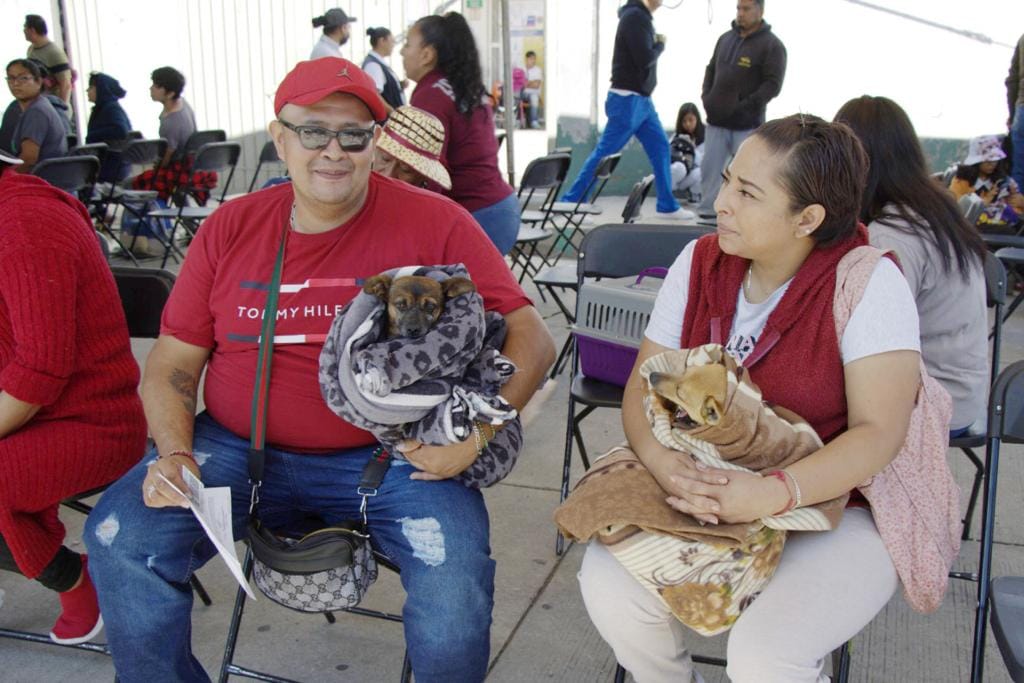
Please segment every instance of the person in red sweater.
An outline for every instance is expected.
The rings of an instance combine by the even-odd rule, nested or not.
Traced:
[[[450,12],[442,16],[431,15],[419,19],[409,31],[401,52],[406,75],[418,83],[409,100],[411,104],[432,114],[443,122],[447,136],[441,152],[441,161],[451,174],[451,189],[443,192],[467,209],[502,254],[507,254],[515,243],[520,225],[520,209],[514,189],[505,182],[498,167],[497,144],[491,107],[485,101],[486,90],[482,81],[478,51],[470,28],[462,14]]]
[[[84,205],[38,178],[12,172],[20,160],[0,153],[0,281],[0,568],[20,573],[59,593],[62,611],[49,636],[57,643],[74,644],[93,639],[102,627],[96,594],[87,571],[86,558],[63,545],[65,530],[57,515],[61,499],[109,484],[137,462],[144,450],[146,427],[138,392],[139,372],[130,347],[128,329],[112,274],[102,255]]]
[[[889,465],[903,445],[920,382],[920,348],[916,308],[908,284],[892,260],[881,258],[840,338],[833,313],[838,261],[854,248],[868,243],[866,230],[857,221],[869,160],[856,136],[847,126],[800,114],[765,123],[746,140],[723,175],[723,185],[716,199],[717,233],[688,244],[673,265],[659,294],[623,399],[623,427],[632,449],[664,490],[667,504],[708,524],[742,523],[831,499],[851,491]],[[891,555],[861,497],[861,506],[846,508],[839,528],[825,532],[793,532],[788,536],[777,571],[759,597],[740,615],[729,633],[727,677],[732,681],[820,681],[825,657],[869,623],[897,590],[900,581]],[[707,343],[721,343],[749,372],[768,404],[783,406],[806,418],[826,445],[773,477],[701,467],[684,453],[667,449],[655,439],[642,405],[647,388],[637,369],[648,358],[671,349],[690,348]],[[638,680],[701,681],[684,646],[686,630],[660,598],[649,592],[602,546],[590,543],[578,578],[589,615],[621,664]]]

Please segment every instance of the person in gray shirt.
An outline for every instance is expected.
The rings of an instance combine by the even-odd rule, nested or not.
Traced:
[[[164,105],[160,117],[159,136],[167,141],[168,147],[161,165],[165,165],[184,156],[186,142],[197,129],[194,112],[182,95],[185,84],[185,76],[171,66],[157,68],[151,73],[152,84],[150,88],[151,99]]]
[[[21,110],[21,114],[14,127],[11,139],[12,151],[24,162],[15,168],[19,172],[30,172],[37,163],[46,159],[64,156],[67,152],[67,142],[65,128],[60,116],[42,92],[42,76],[38,66],[29,59],[15,59],[6,66],[7,83]]]

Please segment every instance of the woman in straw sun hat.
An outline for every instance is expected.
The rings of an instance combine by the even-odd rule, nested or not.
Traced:
[[[377,146],[373,169],[380,174],[401,180],[417,187],[428,187],[430,180],[446,190],[451,190],[451,180],[448,172],[440,160],[445,138],[445,132],[442,122],[430,113],[410,105],[404,105],[392,111],[383,127]]]

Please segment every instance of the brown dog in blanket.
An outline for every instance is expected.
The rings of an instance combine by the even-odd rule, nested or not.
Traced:
[[[405,276],[394,279],[387,275],[378,275],[365,280],[363,291],[377,297],[386,303],[389,322],[388,329],[388,338],[403,337],[417,338],[424,335],[436,322],[443,312],[445,300],[477,290],[472,280],[462,277],[451,277],[442,282],[429,277],[419,276]]]
[[[651,388],[662,402],[663,407],[674,415],[673,426],[683,429],[691,429],[698,426],[715,425],[720,421],[725,411],[728,383],[728,374],[725,365],[714,364],[688,367],[682,374],[675,374],[652,372],[648,380]]]

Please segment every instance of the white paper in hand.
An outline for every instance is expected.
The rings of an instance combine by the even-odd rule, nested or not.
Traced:
[[[172,483],[161,475],[164,481],[190,502],[190,508],[238,583],[243,587],[249,597],[255,600],[256,596],[249,586],[236,555],[232,530],[231,496],[229,487],[218,487],[208,488],[187,468],[183,466],[181,472],[187,488],[187,492],[182,492]]]

